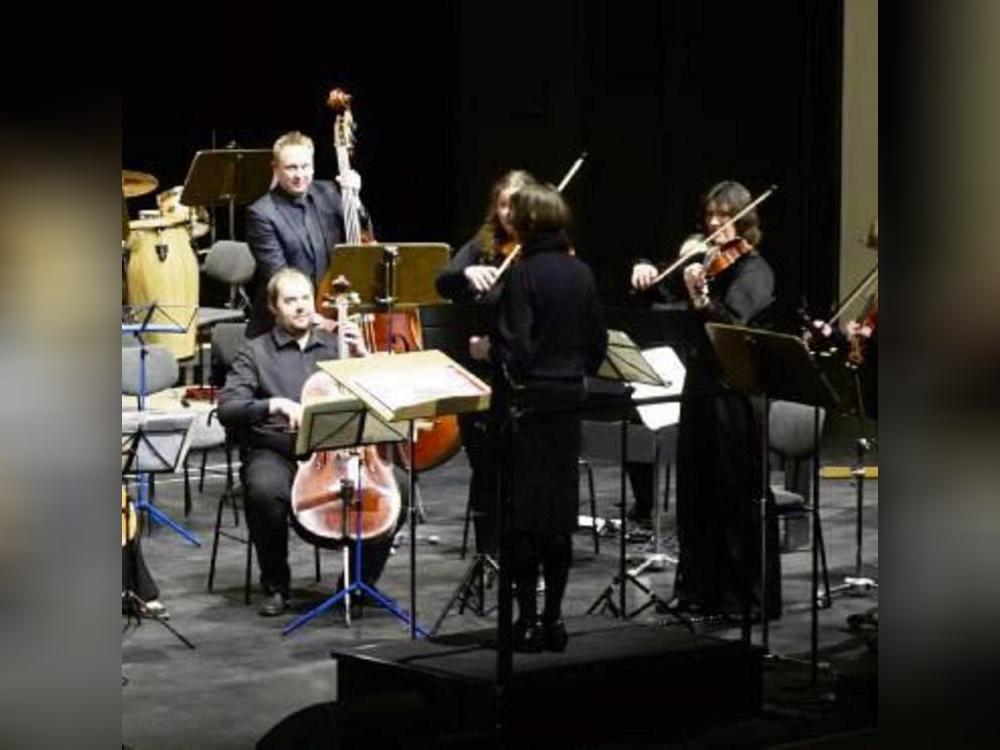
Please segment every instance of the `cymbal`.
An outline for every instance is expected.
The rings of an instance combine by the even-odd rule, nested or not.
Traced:
[[[149,193],[155,190],[158,185],[158,181],[153,175],[129,170],[122,170],[122,192],[125,197],[129,198],[141,196]]]

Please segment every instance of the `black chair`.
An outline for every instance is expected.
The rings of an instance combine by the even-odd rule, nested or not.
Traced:
[[[246,544],[244,580],[244,603],[250,604],[253,546],[248,536],[244,537],[224,530],[222,524],[225,503],[229,501],[232,506],[235,526],[239,526],[239,502],[244,499],[243,491],[242,470],[244,463],[245,446],[234,431],[226,430],[227,483],[217,505],[207,591],[213,592],[219,541],[221,536]],[[245,342],[246,323],[220,323],[212,329],[212,372],[223,383],[225,376],[237,354]],[[318,583],[321,579],[320,547],[314,547],[315,579]],[[235,482],[232,457],[234,450],[238,456],[240,469],[239,474],[241,480],[239,486]]]

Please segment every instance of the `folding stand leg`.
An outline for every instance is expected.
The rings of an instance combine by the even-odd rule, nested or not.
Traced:
[[[357,504],[354,552],[354,580],[341,591],[328,598],[312,610],[297,617],[282,630],[282,635],[287,635],[329,610],[341,601],[345,601],[347,612],[347,622],[349,626],[350,596],[357,594],[363,598],[366,594],[379,606],[385,609],[409,626],[411,630],[424,637],[428,636],[427,632],[414,622],[409,613],[395,602],[362,580],[362,555],[360,497],[360,488],[344,480],[341,490],[341,497],[346,509],[347,504]],[[344,580],[349,581],[349,571],[345,568]]]
[[[140,496],[135,505],[137,511],[145,511],[150,519],[170,528],[194,546],[201,546],[201,542],[196,535],[186,529],[160,510],[148,500],[148,478],[144,473],[140,478]]]
[[[592,614],[596,611],[609,612],[616,618],[630,619],[654,604],[659,608],[665,608],[665,603],[631,573],[626,570],[626,464],[628,435],[627,428],[627,419],[622,419],[621,424],[620,487],[619,507],[621,522],[619,545],[619,572],[587,610],[587,614]],[[648,601],[632,613],[628,613],[626,599],[626,587],[629,583],[636,586],[640,592],[648,597]]]
[[[459,603],[459,613],[463,612],[474,592],[474,588],[478,587],[478,607],[476,614],[481,617],[486,615],[485,604],[485,579],[487,569],[495,575],[499,575],[499,566],[488,554],[479,553],[467,569],[452,595],[435,622],[431,630],[431,635],[436,634],[453,607]]]

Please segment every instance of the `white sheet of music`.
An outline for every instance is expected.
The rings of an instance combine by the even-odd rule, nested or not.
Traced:
[[[670,395],[676,395],[682,393],[686,370],[671,346],[665,346],[642,350],[643,356],[655,371],[667,385],[667,387],[654,386],[638,383],[630,383],[634,389],[633,397],[634,400]],[[680,402],[667,402],[636,407],[640,417],[645,426],[651,430],[656,431],[668,426],[677,424],[679,420]]]

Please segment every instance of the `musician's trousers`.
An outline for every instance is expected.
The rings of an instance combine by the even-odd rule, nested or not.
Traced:
[[[245,511],[250,534],[258,558],[261,585],[266,594],[277,590],[288,596],[291,575],[288,560],[288,532],[291,488],[298,466],[296,462],[276,452],[263,448],[250,448],[242,472],[246,492]],[[373,586],[381,574],[390,553],[393,534],[388,534],[379,540],[362,544],[362,580]],[[401,490],[403,505],[400,519],[405,519],[408,494],[405,473],[395,469],[396,478]],[[353,547],[350,565],[354,565]],[[351,580],[356,578],[352,569]]]

